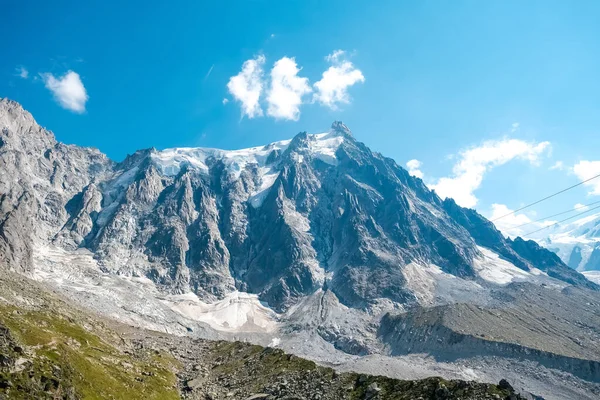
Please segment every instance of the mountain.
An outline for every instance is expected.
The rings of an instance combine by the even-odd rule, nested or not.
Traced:
[[[416,262],[435,264],[444,272],[461,278],[477,279],[476,260],[483,255],[477,246],[484,246],[508,258],[524,273],[537,268],[567,282],[590,287],[594,286],[556,259],[545,262],[551,255],[531,242],[505,240],[492,225],[473,211],[445,202],[393,161],[373,152],[353,138],[347,127],[338,122],[326,133],[311,135],[302,132],[290,140],[244,150],[231,151],[197,148],[139,151],[116,164],[96,150],[58,144],[51,133],[39,127],[17,103],[2,100],[1,162],[3,174],[13,179],[3,179],[1,205],[3,212],[1,243],[6,262],[26,271],[32,265],[32,243],[50,244],[69,250],[89,248],[103,270],[122,275],[147,277],[170,293],[192,292],[208,302],[223,298],[234,290],[255,293],[277,311],[286,310],[300,298],[326,286],[346,305],[363,307],[381,297],[402,304],[416,303],[416,294],[408,286],[401,267]]]
[[[515,375],[524,391],[586,395],[598,389],[600,361],[599,287],[532,240],[506,239],[491,223],[475,211],[460,207],[452,200],[443,201],[421,181],[389,159],[358,142],[344,124],[336,121],[326,133],[300,133],[291,139],[244,150],[189,148],[140,150],[116,163],[95,149],[61,144],[17,103],[3,98],[0,102],[0,259],[3,266],[45,284],[85,308],[125,323],[170,333],[214,339],[241,339],[282,348],[325,363],[402,378],[414,373],[414,366],[406,364],[414,349],[432,355],[436,362],[424,361],[419,377],[438,371],[496,381],[533,361],[548,369],[544,378],[526,371]],[[439,346],[447,340],[470,343],[469,356],[462,357],[461,348]],[[565,373],[573,378],[568,390],[562,387]],[[464,320],[461,306],[466,305],[473,320]],[[385,363],[399,365],[393,375]],[[422,341],[416,334],[432,339]]]
[[[554,252],[570,267],[580,272],[600,270],[600,214],[596,213],[583,217],[579,218],[572,222],[558,225],[551,227],[534,237],[535,240],[543,246]]]

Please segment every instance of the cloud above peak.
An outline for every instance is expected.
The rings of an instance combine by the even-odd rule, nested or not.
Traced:
[[[243,63],[241,71],[236,75],[230,78],[227,87],[229,92],[235,99],[241,103],[242,111],[242,116],[246,116],[249,118],[255,118],[263,115],[263,111],[259,101],[263,90],[263,66],[265,62],[265,58],[262,54],[252,59],[248,60]]]
[[[45,87],[51,91],[55,99],[61,107],[76,113],[81,113],[85,112],[85,105],[89,98],[89,97],[78,73],[70,70],[62,76],[57,78],[52,73],[44,73],[40,74],[45,84]]]
[[[299,69],[294,58],[283,57],[275,63],[270,73],[271,79],[271,83],[267,99],[268,105],[267,114],[277,119],[298,120],[300,115],[300,106],[303,102],[303,96],[311,92],[308,78],[298,76]]]
[[[480,145],[461,151],[458,155],[458,160],[452,170],[452,176],[441,178],[436,182],[427,186],[433,189],[443,198],[453,198],[460,206],[472,208],[477,205],[478,200],[474,193],[481,185],[485,174],[492,169],[515,159],[525,160],[534,165],[538,164],[541,155],[550,149],[550,142],[528,142],[517,139],[501,139],[503,140],[487,141]]]
[[[300,117],[302,105],[308,103],[317,103],[336,110],[339,103],[349,103],[351,99],[347,90],[356,83],[365,81],[363,74],[346,57],[346,53],[342,50],[336,50],[324,58],[331,66],[322,73],[322,78],[311,87],[309,78],[298,76],[301,70],[294,57],[283,57],[275,62],[267,78],[265,78],[263,67],[266,61],[263,55],[245,61],[239,73],[228,80],[227,87],[228,91],[236,101],[240,103],[242,110],[242,115],[251,118],[264,116],[263,106],[266,106],[266,115],[278,119],[297,121]],[[314,93],[311,99],[304,99],[309,93]],[[266,100],[262,97],[266,93]]]
[[[351,62],[347,60],[345,51],[337,50],[331,54],[326,56],[326,60],[332,65],[322,74],[322,78],[314,84],[315,89],[314,100],[332,109],[336,109],[339,103],[350,103],[350,97],[347,89],[357,83],[361,83],[365,81],[364,75]]]

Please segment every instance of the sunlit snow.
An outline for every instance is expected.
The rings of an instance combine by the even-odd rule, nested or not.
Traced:
[[[520,281],[527,280],[533,276],[544,274],[543,272],[535,268],[529,271],[524,271],[508,261],[503,259],[496,253],[488,249],[478,246],[479,251],[482,253],[482,257],[474,259],[474,268],[481,278],[487,281],[498,284],[507,284],[516,281]]]
[[[160,151],[154,151],[150,156],[157,167],[164,175],[173,176],[177,175],[183,167],[193,168],[205,174],[209,173],[209,159],[220,160],[225,164],[227,170],[236,180],[249,165],[257,166],[259,186],[250,194],[249,201],[253,207],[259,207],[279,175],[279,171],[276,167],[276,162],[268,163],[269,155],[274,151],[285,152],[289,146],[292,140],[285,140],[272,143],[268,145],[238,150],[223,150],[211,148],[173,148]],[[345,138],[334,131],[308,135],[307,147],[309,155],[331,165],[337,165],[336,152]],[[304,156],[294,152],[291,157],[299,163],[304,162]]]
[[[226,331],[262,331],[267,332],[275,330],[277,326],[277,314],[259,301],[257,295],[236,291],[227,295],[224,299],[211,304],[202,302],[194,293],[168,296],[165,301],[175,311],[190,319],[207,323],[215,329]]]

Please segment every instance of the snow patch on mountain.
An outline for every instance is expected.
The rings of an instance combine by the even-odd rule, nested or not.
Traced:
[[[192,292],[186,294],[169,296],[163,301],[174,310],[187,318],[206,323],[216,330],[236,332],[271,332],[277,330],[278,315],[259,301],[257,295],[236,291],[227,295],[224,299],[211,304],[204,303]]]
[[[153,161],[159,168],[163,174],[173,176],[178,174],[182,167],[186,166],[197,169],[204,173],[209,173],[209,168],[207,163],[210,158],[223,161],[227,167],[228,171],[237,178],[248,164],[255,164],[261,167],[265,167],[267,159],[271,152],[276,150],[285,151],[292,140],[285,140],[283,141],[275,142],[268,145],[237,150],[223,150],[211,148],[172,148],[153,152],[151,156]]]
[[[589,280],[597,284],[600,284],[600,271],[585,271],[581,273]]]
[[[31,276],[34,280],[50,284],[81,304],[119,321],[151,329],[180,335],[189,334],[189,327],[196,327],[205,324],[218,331],[225,332],[273,332],[278,328],[279,315],[258,300],[258,295],[237,291],[229,293],[225,298],[213,303],[204,303],[193,293],[163,296],[152,281],[146,277],[118,275],[102,272],[92,253],[86,250],[68,251],[54,246],[40,246],[35,252],[35,268]]]
[[[229,172],[237,179],[245,168],[252,164],[257,165],[259,169],[266,167],[269,156],[275,150],[283,152],[288,148],[292,140],[283,140],[268,145],[236,150],[223,150],[211,148],[173,148],[152,152],[151,157],[154,162],[162,173],[169,176],[176,176],[184,166],[194,168],[204,173],[209,173],[208,159],[220,160],[224,162]],[[309,134],[308,147],[311,155],[329,164],[336,165],[337,161],[335,154],[344,139],[337,131],[315,134]]]
[[[269,167],[263,167],[259,169],[259,174],[260,184],[256,190],[251,193],[249,200],[250,204],[255,208],[260,207],[262,204],[268,193],[270,188],[272,187],[280,173],[275,168]]]
[[[309,147],[313,155],[317,158],[331,165],[337,165],[337,159],[335,155],[337,150],[342,143],[344,138],[334,131],[331,132],[311,135],[309,136],[313,139],[309,143]]]
[[[486,281],[497,284],[504,285],[516,281],[530,280],[530,278],[534,276],[545,275],[545,273],[535,267],[528,271],[523,270],[506,260],[502,259],[498,254],[490,250],[480,246],[478,248],[482,255],[481,257],[475,259],[473,265],[479,276]]]

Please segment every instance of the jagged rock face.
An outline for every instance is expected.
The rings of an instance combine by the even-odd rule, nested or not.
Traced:
[[[415,259],[435,263],[447,272],[463,277],[474,277],[471,263],[478,250],[467,232],[446,215],[438,198],[391,160],[374,153],[354,140],[345,126],[338,124],[328,133],[321,135],[300,134],[291,141],[251,150],[264,159],[250,164],[247,159],[257,155],[244,155],[245,159],[231,162],[231,154],[212,151],[184,150],[165,161],[165,152],[140,152],[124,161],[117,169],[122,172],[100,186],[108,194],[96,221],[94,238],[82,244],[91,247],[109,270],[148,276],[172,290],[182,292],[190,289],[207,299],[219,298],[235,288],[256,293],[276,309],[283,310],[296,299],[327,285],[346,304],[361,306],[378,297],[404,303],[414,301],[413,293],[405,289],[402,266]],[[195,151],[194,158],[178,165],[174,159],[188,157],[190,152]]]
[[[437,195],[391,160],[373,152],[353,138],[346,126],[336,122],[328,133],[313,135],[299,133],[295,138],[262,147],[236,151],[200,149],[141,150],[116,165],[96,150],[58,144],[50,133],[39,127],[18,104],[2,99],[0,111],[2,126],[0,161],[4,175],[18,177],[14,180],[3,179],[0,188],[0,248],[3,262],[25,269],[31,256],[31,238],[71,249],[82,247],[91,250],[107,272],[148,277],[168,291],[180,294],[191,290],[207,301],[217,300],[235,289],[255,293],[277,310],[285,310],[299,298],[323,288],[331,290],[343,304],[361,308],[381,298],[404,304],[415,303],[415,294],[407,288],[403,267],[411,262],[436,265],[449,274],[468,279],[477,279],[472,260],[480,256],[477,245],[491,248],[526,270],[535,266],[573,284],[588,284],[579,274],[562,271],[569,268],[529,242],[505,240],[489,221],[470,210],[462,209],[450,201],[442,202]]]
[[[3,265],[20,270],[26,270],[31,267],[32,250],[36,243],[48,243],[68,220],[74,235],[82,235],[89,227],[91,222],[88,216],[97,209],[98,198],[93,200],[92,188],[86,196],[80,192],[96,179],[102,179],[115,164],[97,150],[65,145],[56,141],[51,133],[36,124],[32,116],[17,103],[6,99],[0,99],[0,261]],[[83,201],[87,211],[81,216],[76,216],[72,207],[65,207],[68,202]]]

